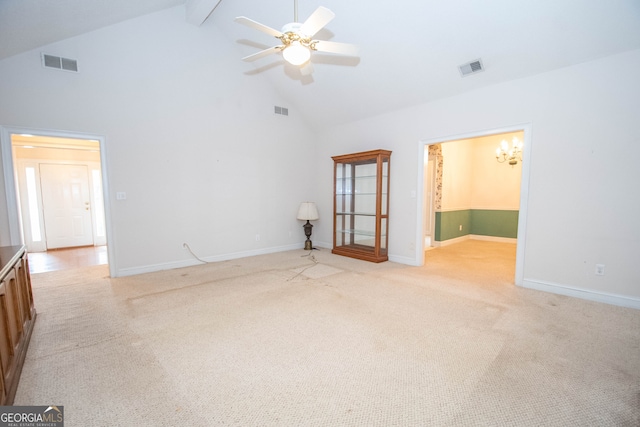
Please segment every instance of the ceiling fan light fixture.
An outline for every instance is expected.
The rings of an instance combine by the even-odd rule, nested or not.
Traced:
[[[309,60],[311,56],[311,53],[309,48],[303,45],[297,40],[290,43],[283,51],[283,56],[286,61],[293,65],[299,66],[303,64]]]
[[[243,16],[236,17],[235,21],[281,40],[281,45],[271,47],[245,57],[241,60],[249,62],[277,53],[282,53],[284,59],[289,63],[300,68],[301,76],[307,76],[313,72],[313,67],[310,60],[312,51],[357,56],[357,50],[355,46],[343,43],[315,40],[311,39],[334,18],[335,14],[327,8],[320,6],[303,23],[297,22],[297,0],[294,0],[294,22],[287,24],[279,31]]]

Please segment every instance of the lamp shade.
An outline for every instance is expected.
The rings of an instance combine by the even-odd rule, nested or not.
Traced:
[[[309,49],[301,44],[299,41],[293,41],[290,45],[286,47],[282,53],[285,60],[294,65],[301,65],[306,62],[310,59],[311,53]]]
[[[315,202],[303,202],[300,206],[298,211],[297,218],[299,220],[316,220],[319,218],[317,208]]]

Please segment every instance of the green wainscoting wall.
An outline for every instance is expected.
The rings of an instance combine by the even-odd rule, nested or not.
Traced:
[[[457,211],[436,212],[435,225],[435,241],[444,241],[470,234],[471,218],[470,210],[461,210]],[[458,230],[460,225],[462,225],[462,231]]]
[[[444,241],[471,234],[496,237],[511,238],[517,238],[518,216],[520,212],[509,210],[491,210],[470,209],[464,210],[441,212],[436,212],[435,225],[435,241]],[[459,229],[462,224],[462,230]]]

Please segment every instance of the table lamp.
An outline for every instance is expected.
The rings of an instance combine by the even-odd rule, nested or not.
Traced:
[[[314,202],[303,202],[300,206],[298,211],[297,218],[299,220],[306,220],[306,222],[303,226],[306,238],[304,249],[307,250],[313,250],[312,243],[310,237],[312,233],[312,229],[313,225],[309,221],[318,219],[318,213],[316,205]]]

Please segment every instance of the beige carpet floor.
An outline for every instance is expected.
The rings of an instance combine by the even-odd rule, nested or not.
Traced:
[[[15,401],[16,405],[64,405],[67,426],[606,426],[640,426],[640,311],[520,288],[513,285],[515,245],[469,241],[426,252],[427,266],[419,268],[390,263],[375,264],[330,254],[330,250],[286,252],[110,280],[106,265],[38,274],[32,277],[38,316]]]

